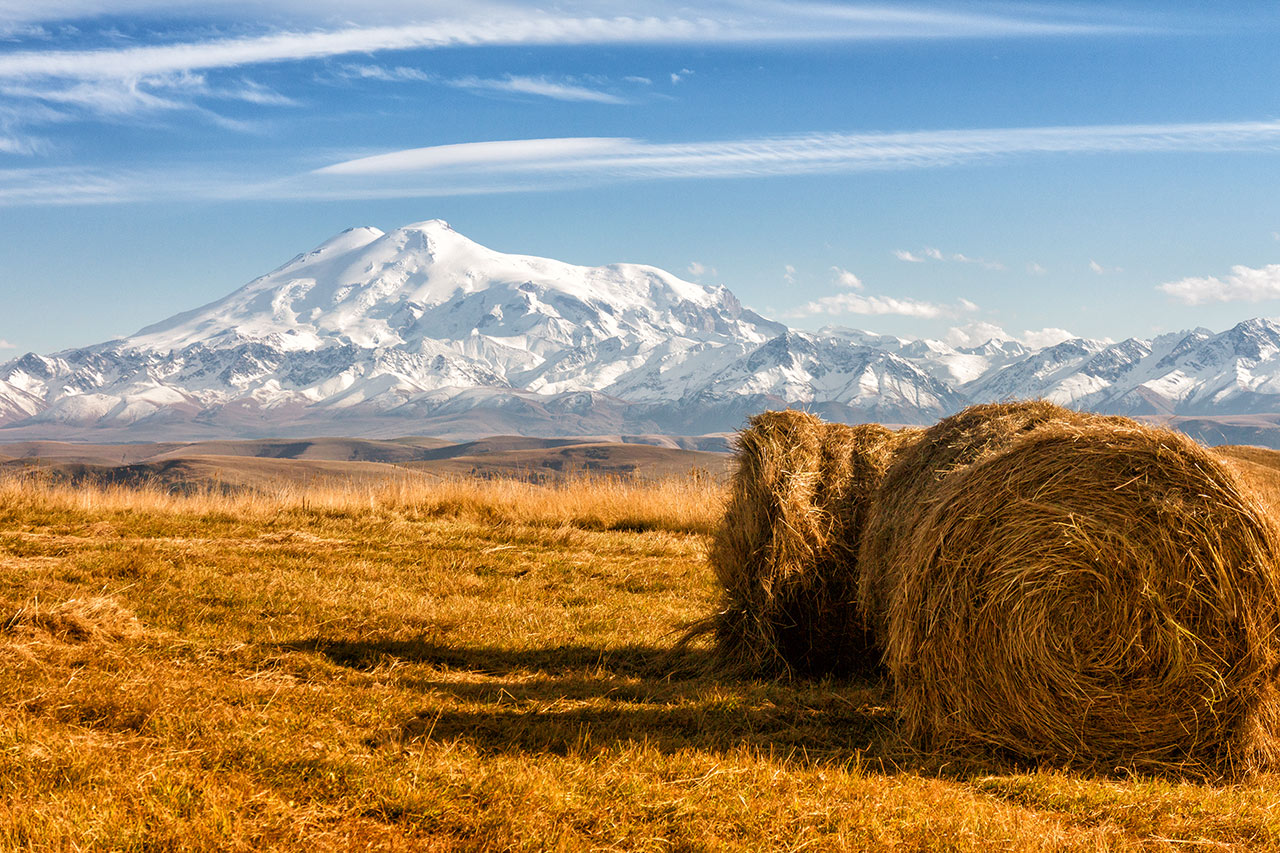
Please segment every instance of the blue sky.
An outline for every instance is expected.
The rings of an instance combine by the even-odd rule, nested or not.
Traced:
[[[350,225],[394,226],[436,217],[492,248],[591,264],[626,261],[654,264],[705,283],[725,283],[752,307],[804,329],[830,324],[978,344],[997,328],[1036,344],[1070,334],[1117,339],[1280,313],[1280,10],[1274,2],[1219,4],[1192,2],[874,4],[751,0],[630,4],[603,0],[551,3],[293,0],[166,2],[132,0],[0,0],[0,356],[96,343],[217,298]]]

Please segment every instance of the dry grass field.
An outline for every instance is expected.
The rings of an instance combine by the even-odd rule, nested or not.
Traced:
[[[1101,775],[919,753],[899,738],[883,685],[833,681],[742,681],[708,672],[705,648],[676,648],[682,625],[707,614],[717,597],[704,555],[725,496],[715,478],[570,480],[543,486],[500,480],[397,480],[225,494],[59,485],[16,475],[0,485],[0,850],[864,850],[1246,850],[1280,848],[1280,775],[1219,784],[1150,776]],[[1230,450],[1240,471],[1280,495],[1277,457]]]

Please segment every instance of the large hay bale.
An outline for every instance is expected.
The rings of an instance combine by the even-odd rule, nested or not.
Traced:
[[[1006,748],[1022,756],[1094,766],[1211,768],[1221,772],[1251,768],[1275,760],[1275,681],[1280,662],[1280,585],[1277,581],[1277,543],[1271,523],[1220,461],[1182,435],[1112,418],[1108,422],[1047,423],[939,482],[900,554],[889,611],[886,653],[907,733],[933,748],[976,743]]]
[[[991,454],[1003,451],[1018,437],[1049,423],[1083,423],[1099,417],[1075,412],[1042,400],[974,405],[918,433],[901,447],[883,478],[865,519],[859,563],[861,572],[857,600],[862,619],[879,638],[885,636],[891,595],[897,584],[896,572],[908,566],[900,553],[913,531],[921,526],[934,492],[945,477]]]
[[[860,533],[868,502],[901,439],[899,434],[875,424],[852,426],[824,423],[812,414],[789,410],[757,414],[738,438],[738,467],[732,481],[729,505],[710,552],[711,565],[725,593],[720,611],[701,627],[713,630],[721,663],[759,673],[857,673],[877,668],[879,656],[855,609]]]

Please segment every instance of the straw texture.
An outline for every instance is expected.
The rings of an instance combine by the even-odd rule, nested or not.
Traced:
[[[857,601],[863,620],[879,638],[886,634],[890,597],[898,583],[897,572],[911,567],[901,552],[913,531],[922,525],[939,483],[948,475],[1007,448],[1017,437],[1050,423],[1120,422],[1121,420],[1074,412],[1044,401],[1028,401],[971,406],[904,441],[868,506],[859,557],[861,570]]]
[[[789,410],[757,414],[738,438],[738,465],[726,514],[710,551],[711,565],[725,593],[719,613],[693,631],[712,630],[722,664],[760,674],[866,673],[879,667],[880,654],[856,610],[859,546],[867,505],[904,435],[874,424],[855,426],[827,424],[807,413]]]
[[[931,749],[975,744],[1001,747],[1027,757],[1077,765],[1200,768],[1222,773],[1265,766],[1277,759],[1275,675],[1280,661],[1276,534],[1256,503],[1220,462],[1184,436],[1118,419],[1061,418],[1035,404],[987,421],[980,432],[997,440],[962,441],[932,455],[946,464],[922,466],[900,461],[896,486],[921,503],[891,529],[893,561],[886,603],[886,654],[907,734]],[[906,503],[887,478],[882,488],[900,507]],[[955,469],[955,459],[975,459]],[[938,439],[936,426],[923,440]]]

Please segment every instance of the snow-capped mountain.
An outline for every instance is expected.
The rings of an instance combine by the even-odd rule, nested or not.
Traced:
[[[1152,340],[1130,339],[1114,344],[1078,339],[1047,348],[962,386],[965,394],[977,402],[1017,397],[1041,397],[1076,408],[1131,415],[1228,415],[1280,411],[1280,324],[1264,319],[1250,319],[1218,335],[1203,329],[1160,336]]]
[[[217,301],[147,327],[129,338],[43,356],[30,353],[0,366],[0,438],[99,436],[104,428],[131,439],[335,433],[354,435],[526,433],[706,432],[736,428],[747,415],[764,408],[800,403],[833,418],[924,424],[973,402],[1040,397],[1080,408],[1129,414],[1204,415],[1280,412],[1280,324],[1252,319],[1218,335],[1205,329],[1117,343],[1077,339],[1033,351],[1008,338],[965,349],[930,340],[910,340],[829,325],[815,333],[794,331],[745,309],[727,289],[688,282],[654,267],[620,264],[594,268],[492,251],[433,219],[384,233],[374,228],[352,228]]]
[[[655,404],[693,389],[704,379],[787,329],[744,309],[726,288],[697,286],[653,267],[625,264],[590,269],[547,259],[497,253],[468,240],[441,221],[427,221],[385,233],[373,228],[352,228],[216,302],[147,327],[131,337],[44,358],[31,354],[0,368],[0,421],[117,427],[178,421],[235,426],[258,421],[313,421],[397,411],[412,416],[437,407],[464,389],[498,389],[547,396],[585,391]]]

